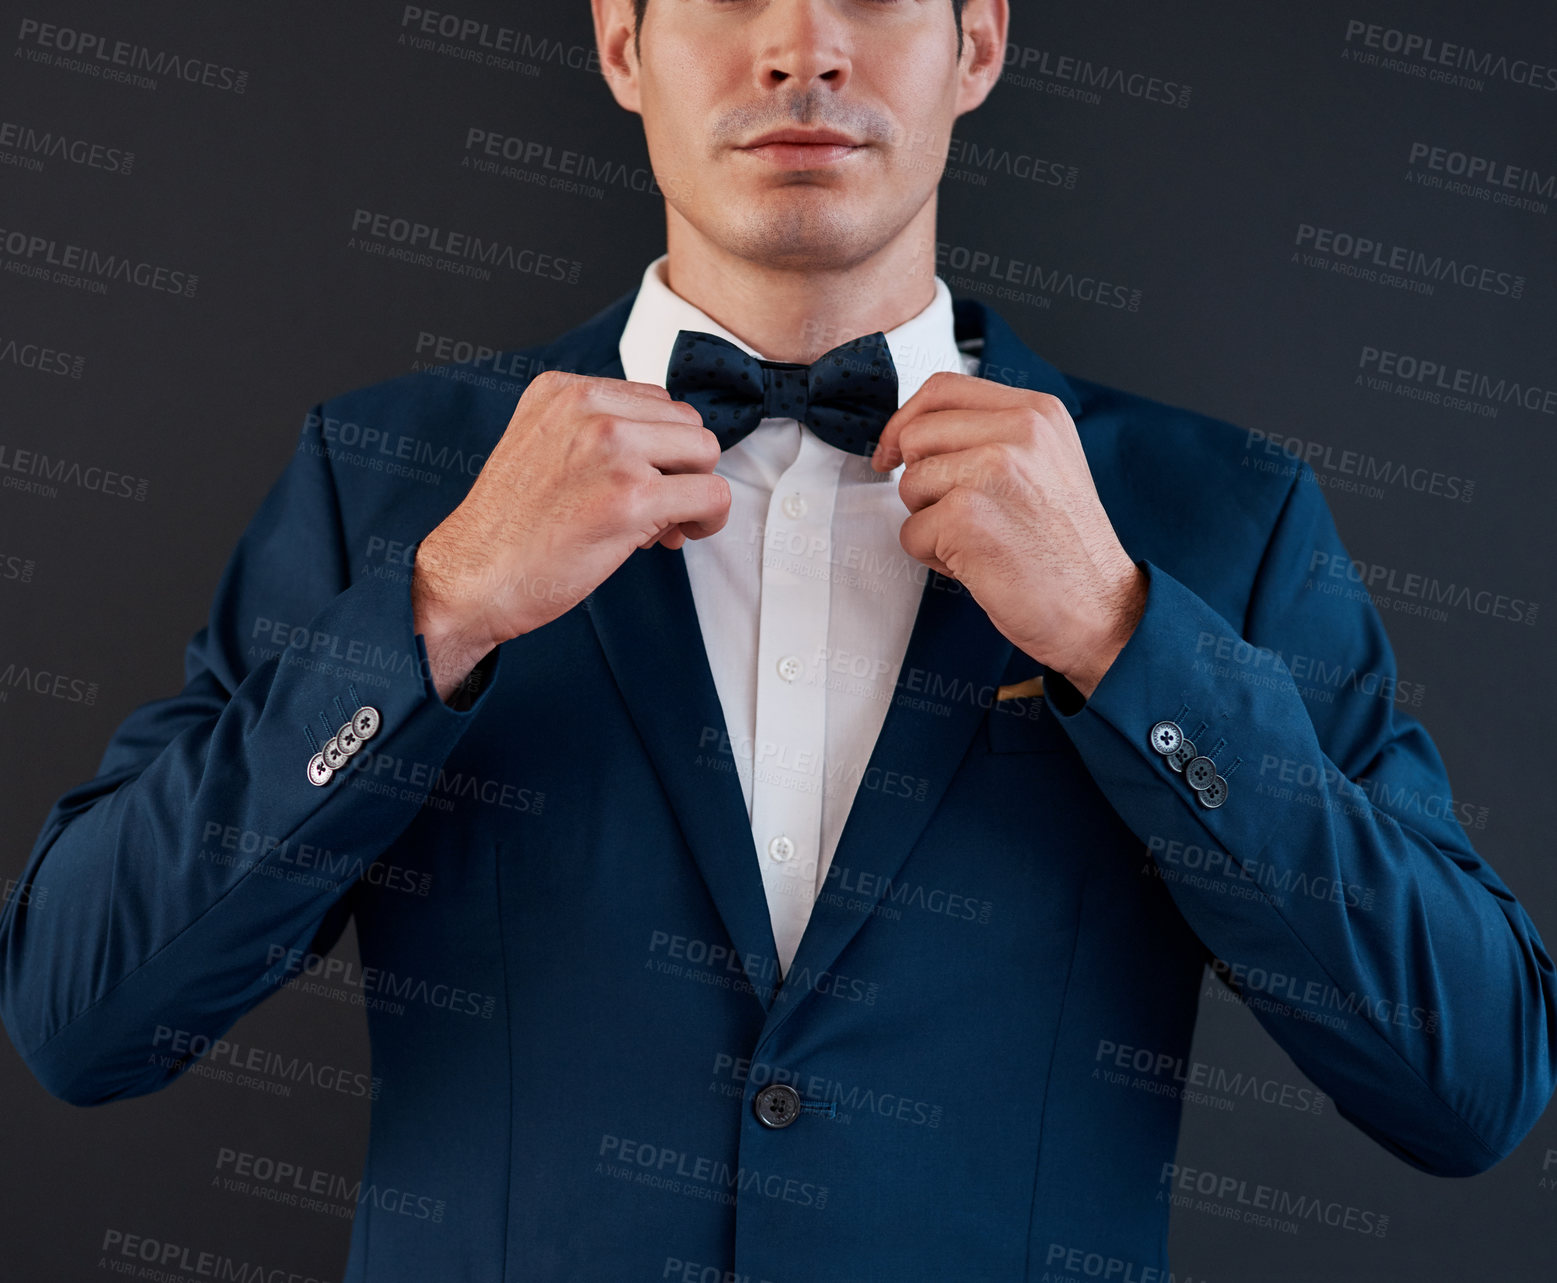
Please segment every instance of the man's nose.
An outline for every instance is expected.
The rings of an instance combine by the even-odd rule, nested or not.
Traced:
[[[849,23],[830,0],[772,0],[757,21],[757,44],[756,73],[760,86],[767,89],[793,81],[795,88],[806,89],[819,82],[836,90],[848,81],[851,69],[851,35]]]

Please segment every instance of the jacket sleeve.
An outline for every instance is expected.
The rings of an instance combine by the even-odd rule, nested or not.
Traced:
[[[1505,1157],[1532,1127],[1552,1095],[1557,1062],[1557,974],[1530,917],[1469,842],[1464,824],[1479,825],[1484,816],[1454,799],[1440,756],[1421,724],[1402,710],[1413,690],[1397,680],[1394,658],[1376,607],[1356,578],[1312,471],[1298,469],[1260,563],[1241,635],[1222,615],[1159,566],[1142,561],[1151,583],[1139,627],[1087,701],[1063,678],[1047,682],[1046,698],[1109,802],[1141,841],[1183,916],[1217,960],[1212,964],[1305,1074],[1332,1096],[1342,1114],[1406,1162],[1435,1174],[1468,1176]],[[1151,741],[1154,724],[1173,720],[1226,781],[1226,800],[1211,809]]]
[[[471,723],[497,677],[500,647],[483,659],[460,707],[444,703],[429,678],[425,643],[415,632],[408,577],[350,579],[340,506],[315,407],[303,428],[298,449],[244,532],[220,580],[207,624],[188,642],[182,691],[134,710],[113,733],[94,778],[64,794],[53,806],[0,920],[0,1017],[24,1061],[50,1093],[82,1106],[151,1092],[182,1071],[152,1054],[158,1025],[216,1037],[287,978],[287,954],[339,936],[355,879],[415,818],[427,788],[368,789],[364,764],[386,752],[425,766],[398,776],[429,780]],[[308,759],[361,704],[377,710],[380,728],[328,783],[310,782]],[[310,859],[306,878],[295,874],[302,845],[343,858]]]

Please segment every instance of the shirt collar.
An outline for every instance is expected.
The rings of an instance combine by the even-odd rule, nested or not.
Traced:
[[[680,329],[696,330],[722,337],[756,358],[764,355],[717,323],[700,309],[673,291],[663,278],[668,255],[663,254],[648,265],[619,341],[619,351],[626,379],[664,387],[672,347]],[[935,298],[918,314],[883,334],[898,373],[899,407],[938,369],[964,373],[967,368],[955,340],[953,299],[945,281],[935,276]]]

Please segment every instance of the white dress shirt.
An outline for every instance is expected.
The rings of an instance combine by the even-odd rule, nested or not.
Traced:
[[[781,968],[787,974],[889,707],[928,570],[902,550],[898,534],[908,511],[896,490],[903,464],[888,474],[873,473],[868,459],[831,446],[792,418],[769,418],[723,454],[715,470],[729,481],[732,497],[728,524],[713,537],[685,542],[683,553],[707,658],[726,723],[734,763],[745,798]],[[761,354],[667,287],[664,255],[649,264],[618,345],[626,379],[664,386],[672,344],[681,328],[715,334],[761,359]],[[936,370],[973,373],[979,357],[960,352],[955,341],[951,293],[937,276],[934,299],[924,310],[884,335],[898,374],[899,406]]]

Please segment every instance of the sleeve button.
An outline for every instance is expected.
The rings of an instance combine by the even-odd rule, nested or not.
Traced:
[[[1204,789],[1196,793],[1202,805],[1210,809],[1215,809],[1221,807],[1227,799],[1229,788],[1227,780],[1220,775],[1216,775],[1211,784]]]
[[[1184,768],[1184,777],[1191,787],[1197,791],[1202,791],[1210,787],[1217,777],[1215,765],[1211,758],[1202,755],[1194,757]]]
[[[1184,740],[1182,729],[1173,720],[1163,720],[1153,726],[1150,735],[1150,743],[1156,752],[1166,757],[1176,752]]]

